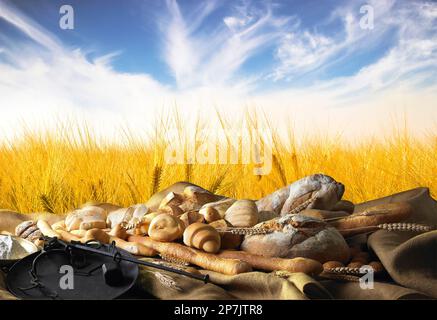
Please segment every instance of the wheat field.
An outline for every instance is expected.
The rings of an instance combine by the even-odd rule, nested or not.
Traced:
[[[57,130],[45,133],[28,132],[11,141],[0,142],[0,208],[23,212],[43,212],[64,213],[89,201],[108,202],[125,206],[146,201],[151,195],[177,181],[189,181],[217,193],[231,197],[257,199],[281,187],[307,175],[315,173],[324,173],[345,184],[346,190],[344,198],[357,203],[420,186],[429,187],[433,196],[437,196],[437,134],[420,139],[409,136],[406,129],[395,130],[388,136],[354,142],[344,142],[338,137],[311,137],[297,142],[291,129],[286,139],[269,126],[272,136],[272,171],[267,175],[253,175],[254,164],[167,164],[164,160],[164,136],[168,123],[162,120],[148,140],[137,140],[127,134],[123,143],[97,140],[89,130],[80,126],[65,126]],[[176,126],[181,132],[186,129],[177,117]],[[251,129],[257,129],[259,121],[250,121]],[[226,129],[227,123],[218,115],[222,129]],[[200,130],[202,124],[198,123],[194,130]]]

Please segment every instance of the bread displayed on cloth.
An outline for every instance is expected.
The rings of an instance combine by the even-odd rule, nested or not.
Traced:
[[[113,228],[116,225],[123,223],[134,223],[133,219],[134,220],[140,221],[145,215],[149,213],[149,210],[147,206],[143,204],[136,204],[126,208],[121,208],[111,212],[107,216],[106,223],[109,228]]]
[[[336,181],[332,177],[322,174],[314,174],[301,179],[264,197],[256,202],[259,212],[266,211],[271,211],[279,215],[285,215],[291,212],[298,207],[319,209],[324,210],[331,210],[341,199],[345,190],[344,185]]]
[[[350,254],[348,245],[342,235],[333,227],[319,219],[313,218],[298,214],[294,214],[281,217],[258,224],[252,228],[254,234],[247,234],[241,245],[241,249],[247,252],[258,255],[273,257],[288,258],[303,257],[313,259],[323,263],[327,261],[335,261],[348,262]]]
[[[106,221],[107,219],[107,212],[105,209],[95,206],[87,206],[80,209],[75,210],[67,215],[65,219],[65,224],[67,228],[67,231],[77,230],[79,229],[86,230],[96,228],[104,229],[107,225]]]
[[[16,226],[15,231],[15,235],[30,241],[33,242],[39,239],[42,235],[42,234],[37,225],[33,220],[29,220],[23,222]]]

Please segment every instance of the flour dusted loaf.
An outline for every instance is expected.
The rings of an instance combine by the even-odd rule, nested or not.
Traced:
[[[241,249],[252,254],[274,257],[287,258],[303,257],[313,259],[323,263],[327,261],[335,261],[348,262],[350,254],[349,248],[343,237],[337,230],[321,220],[314,218],[298,214],[288,215],[257,224],[253,230],[263,230],[269,233],[261,234],[246,235],[244,240],[241,245]]]
[[[280,189],[256,202],[259,212],[266,211],[272,211],[276,213],[276,215],[285,215],[291,212],[298,207],[319,209],[324,210],[332,210],[334,207],[342,197],[344,192],[344,185],[336,181],[332,177],[322,174],[314,174],[301,179],[285,187]]]

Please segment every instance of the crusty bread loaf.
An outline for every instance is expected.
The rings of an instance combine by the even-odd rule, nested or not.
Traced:
[[[342,230],[358,228],[374,226],[385,223],[392,223],[404,221],[409,218],[413,211],[413,209],[409,203],[405,202],[398,202],[394,203],[388,203],[368,208],[364,211],[355,213],[341,219],[330,222],[330,225],[340,230]]]
[[[344,192],[344,185],[336,181],[331,177],[321,174],[314,174],[301,179],[264,197],[256,202],[259,211],[272,211],[279,215],[285,215],[292,212],[297,207],[305,203],[307,208],[313,208],[325,210],[331,210],[341,198]]]
[[[349,260],[349,248],[342,235],[334,228],[320,220],[300,215],[290,215],[258,224],[254,228],[269,230],[271,233],[261,234],[247,235],[241,245],[241,249],[252,254],[274,257],[288,258],[303,257],[313,259],[322,263],[333,260],[337,261],[346,262]]]

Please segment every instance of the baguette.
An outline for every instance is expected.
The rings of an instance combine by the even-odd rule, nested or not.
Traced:
[[[298,257],[289,259],[281,258],[274,258],[251,254],[243,251],[228,250],[224,250],[218,254],[219,257],[229,259],[238,259],[246,262],[251,265],[254,269],[258,269],[266,271],[274,271],[281,270],[291,272],[302,272],[311,275],[318,275],[323,271],[323,267],[321,263],[315,260],[311,259]]]
[[[158,252],[153,248],[151,248],[142,244],[138,242],[126,241],[116,237],[111,237],[110,240],[115,242],[116,246],[134,255],[145,256],[149,257],[156,256]]]
[[[380,224],[400,222],[408,219],[411,215],[413,210],[410,204],[406,202],[399,202],[395,203],[389,203],[375,206],[368,208],[362,212],[355,213],[343,218],[328,223],[339,230],[343,230],[364,227],[376,226]]]
[[[162,255],[199,266],[204,269],[229,275],[233,275],[242,273],[252,271],[251,265],[246,262],[235,259],[227,259],[219,257],[217,255],[204,252],[176,243],[168,243],[156,241],[148,237],[138,236],[130,236],[127,240],[140,243],[159,252]]]

